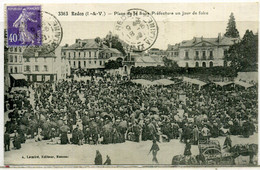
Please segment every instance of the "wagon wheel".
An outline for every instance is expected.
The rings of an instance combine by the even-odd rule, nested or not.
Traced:
[[[205,152],[204,150],[202,154],[207,161],[208,161],[207,159],[207,155],[208,155],[212,156],[209,160],[215,160],[217,165],[220,161],[221,159],[221,151],[219,149],[215,148],[209,148],[205,150]],[[217,155],[220,155],[220,157],[217,157]]]

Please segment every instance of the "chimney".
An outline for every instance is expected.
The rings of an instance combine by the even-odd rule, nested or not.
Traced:
[[[220,42],[221,38],[221,33],[218,33],[218,42]]]
[[[80,39],[76,39],[76,43],[78,43]]]
[[[193,37],[193,43],[196,43],[196,37]]]

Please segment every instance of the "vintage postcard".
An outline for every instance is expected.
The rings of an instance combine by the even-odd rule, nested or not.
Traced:
[[[8,166],[39,165],[81,165],[95,167],[123,166],[127,167],[140,166],[171,167],[185,166],[189,167],[258,166],[258,46],[259,6],[258,2],[244,2],[214,3],[209,3],[89,3],[16,3],[4,5],[4,113],[4,164]]]

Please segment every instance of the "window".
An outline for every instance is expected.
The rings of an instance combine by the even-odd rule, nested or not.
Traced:
[[[189,57],[189,52],[187,50],[185,53],[185,57]]]
[[[30,58],[28,56],[26,59],[26,62],[30,62]]]
[[[84,61],[84,67],[86,67],[86,61]]]
[[[195,65],[197,67],[199,67],[199,63],[197,61]]]
[[[206,67],[206,62],[203,62],[202,65],[202,67]]]
[[[76,56],[76,52],[74,52],[74,59]]]
[[[69,61],[69,65],[71,65],[71,61]]]
[[[14,52],[17,52],[17,47],[15,47],[14,50]]]
[[[102,61],[100,61],[100,65],[102,65]]]
[[[76,62],[74,60],[74,66],[76,66]]]
[[[93,62],[96,64],[96,61]]]
[[[225,57],[228,53],[228,50],[226,48],[224,51],[224,55]]]
[[[10,73],[13,73],[13,68],[14,67],[10,66]]]
[[[37,65],[35,65],[35,71],[39,71],[39,66]]]
[[[91,61],[89,61],[89,64],[91,64]]]
[[[206,55],[206,51],[203,51],[203,57],[207,56]]]
[[[213,55],[213,51],[210,51],[210,57],[214,56]]]
[[[10,50],[10,52],[13,52],[13,47],[11,47]]]
[[[79,58],[80,56],[80,52],[78,52]]]
[[[17,56],[15,56],[15,62],[17,62]]]
[[[186,63],[186,67],[189,67],[189,65],[187,61]]]
[[[14,68],[14,73],[18,73],[17,67]]]
[[[84,52],[84,57],[86,57],[86,52]]]
[[[211,68],[212,66],[213,68],[213,62],[212,61],[209,63]]]
[[[63,55],[66,55],[66,52],[63,52]]]
[[[89,56],[91,59],[91,52],[89,52]]]
[[[69,59],[71,56],[69,51],[68,54]]]
[[[26,65],[24,69],[26,71],[30,71],[30,66],[28,65]]]
[[[48,69],[47,65],[44,65],[44,71],[46,71],[47,73]]]
[[[13,57],[14,56],[10,55],[10,62],[13,62]]]
[[[95,58],[97,58],[97,52],[95,52]]]
[[[199,51],[196,51],[196,57],[199,57]]]
[[[176,57],[180,54],[178,52],[174,52],[174,56]]]
[[[22,52],[22,48],[20,46],[19,51],[20,52]]]

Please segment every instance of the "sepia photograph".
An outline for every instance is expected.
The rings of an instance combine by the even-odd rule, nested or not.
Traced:
[[[30,165],[38,166],[45,165],[83,165],[87,167],[138,167],[239,167],[258,166],[258,48],[259,6],[258,2],[241,2],[217,3],[206,3],[98,3],[62,3],[58,4],[50,3],[4,4],[4,11],[4,130],[4,164],[9,166]]]

